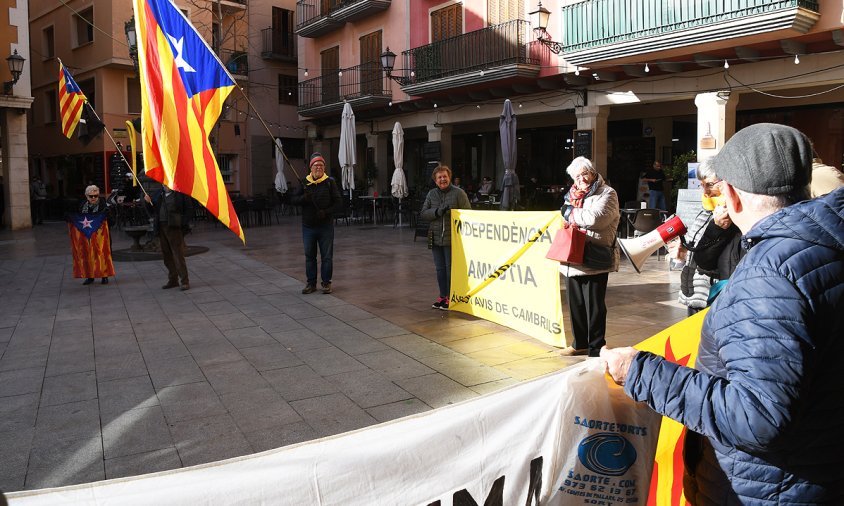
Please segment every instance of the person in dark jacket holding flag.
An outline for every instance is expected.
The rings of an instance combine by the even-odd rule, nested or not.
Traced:
[[[334,214],[342,209],[343,200],[335,180],[325,173],[325,160],[320,153],[316,152],[311,155],[309,162],[310,172],[306,177],[297,194],[292,197],[291,203],[302,207],[302,228],[307,284],[302,290],[303,295],[316,292],[317,272],[317,248],[319,248],[320,262],[321,289],[324,294],[332,294],[334,230]]]
[[[144,194],[144,199],[153,210],[154,233],[159,239],[163,260],[168,271],[168,281],[161,289],[168,289],[178,287],[183,291],[190,289],[189,276],[186,264],[184,234],[190,230],[189,219],[193,211],[192,198],[163,185],[161,189],[152,199],[148,194]]]
[[[633,348],[603,349],[601,353],[615,382],[623,383],[626,394],[686,426],[684,495],[694,505],[778,504],[844,504],[844,382],[840,373],[844,342],[844,189],[808,201],[813,152],[807,136],[788,126],[761,123],[744,128],[728,141],[713,162],[731,219],[743,233],[742,246],[748,250],[704,320],[695,370]]]

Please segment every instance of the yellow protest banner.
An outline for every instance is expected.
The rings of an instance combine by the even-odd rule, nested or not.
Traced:
[[[451,292],[449,309],[462,312],[504,325],[554,346],[565,347],[565,340],[559,278],[559,263],[545,258],[553,238],[562,223],[559,211],[510,212],[462,210],[452,209],[451,214],[452,249]]]
[[[649,506],[684,506],[689,504],[683,494],[682,482],[684,469],[683,458],[683,444],[686,428],[681,424],[664,416],[661,422],[647,504]],[[651,352],[680,365],[694,368],[704,316],[709,311],[707,309],[681,321],[634,346],[638,349]]]

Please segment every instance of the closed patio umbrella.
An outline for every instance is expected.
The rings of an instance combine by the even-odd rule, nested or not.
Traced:
[[[402,199],[408,196],[408,191],[407,184],[403,168],[403,155],[404,143],[403,139],[404,135],[400,122],[396,122],[392,133],[392,137],[394,152],[394,162],[395,168],[391,182],[391,192],[393,196],[399,199],[399,227],[402,227]]]
[[[355,117],[351,106],[347,101],[344,106],[341,118],[341,126],[339,152],[338,156],[342,171],[342,188],[349,191],[350,202],[353,196],[351,192],[355,189],[354,174],[354,166],[356,163],[356,140]]]
[[[283,173],[284,163],[284,158],[280,141],[276,139],[275,144],[275,165],[277,173],[275,179],[275,189],[280,193],[286,193],[288,190],[286,179]]]
[[[501,141],[502,155],[504,164],[505,172],[502,182],[501,209],[514,209],[516,204],[520,199],[519,181],[516,172],[517,150],[517,139],[516,135],[517,125],[516,115],[513,112],[511,103],[509,99],[504,101],[504,106],[499,123],[499,129]]]

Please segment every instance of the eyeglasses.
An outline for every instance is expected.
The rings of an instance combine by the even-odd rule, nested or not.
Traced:
[[[99,196],[99,194],[96,194],[92,195],[90,194],[85,196],[87,196],[87,198],[98,198]]]
[[[718,181],[711,182],[707,182],[702,185],[705,189],[710,190],[716,187],[721,181],[722,180],[716,180]]]

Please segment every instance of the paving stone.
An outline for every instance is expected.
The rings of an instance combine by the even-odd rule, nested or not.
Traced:
[[[371,313],[351,304],[338,304],[324,308],[325,312],[341,321],[350,323],[359,320],[366,320],[371,319],[375,316]]]
[[[40,398],[39,393],[29,393],[25,394],[5,397],[0,398],[0,433],[22,431],[20,432],[33,428],[35,425],[37,409]]]
[[[458,353],[448,356],[421,357],[419,360],[425,365],[466,386],[471,386],[507,378],[509,376],[500,371]]]
[[[34,446],[31,451],[25,485],[27,489],[45,488],[97,481],[104,479],[104,468],[101,438],[99,436],[80,439],[67,439],[53,440],[46,444]]]
[[[226,337],[236,348],[240,349],[271,344],[276,342],[271,336],[260,327],[256,326],[230,330],[227,330],[223,332]]]
[[[370,425],[375,424],[376,420],[344,395],[338,393],[325,396],[293,401],[290,404],[310,426],[314,427],[321,436],[331,435],[346,432]]]
[[[401,379],[431,374],[435,372],[434,370],[398,351],[391,349],[381,351],[358,355],[354,358],[368,367],[382,373],[389,378],[394,379]]]
[[[379,422],[385,422],[428,411],[430,411],[432,408],[418,399],[414,398],[410,398],[397,402],[371,407],[365,410]]]
[[[160,405],[146,408],[140,408],[124,411],[104,421],[102,434],[105,459],[130,455],[168,448],[173,446],[169,429]]]
[[[281,424],[291,424],[303,420],[290,406],[277,391],[268,387],[244,392],[239,392],[221,395],[220,399],[242,432],[251,432],[275,426]]]
[[[171,423],[171,430],[179,456],[185,466],[193,465],[220,460],[253,453],[252,447],[240,431],[229,414],[222,414],[181,422]]]
[[[310,330],[300,326],[300,328],[283,331],[276,331],[270,332],[273,338],[292,352],[330,347],[332,345],[317,334]]]
[[[441,374],[434,374],[430,375],[411,378],[395,381],[400,387],[433,408],[441,407],[477,397],[477,393],[466,387]]]
[[[335,383],[341,391],[360,407],[365,408],[386,404],[408,399],[412,397],[409,393],[403,390],[381,373],[367,369],[353,371],[326,378]]]
[[[216,415],[226,414],[227,410],[220,401],[218,396],[207,382],[167,387],[158,392],[159,401],[169,424],[173,424],[182,421],[196,419]]]
[[[41,406],[38,411],[35,428],[34,444],[39,445],[47,445],[52,441],[90,438],[93,433],[99,438],[100,431],[100,416],[97,399],[68,403],[52,406]]]
[[[265,371],[261,373],[267,381],[286,401],[290,401],[331,394],[339,391],[336,385],[314,372],[308,365]]]
[[[246,392],[256,389],[268,388],[269,384],[245,359],[240,361],[204,366],[202,366],[202,371],[205,376],[212,387],[218,394],[222,394],[236,392]]]
[[[159,400],[148,376],[136,376],[138,377],[125,378],[102,382],[98,384],[99,407],[103,419],[109,419],[125,411],[141,408],[147,408],[159,405]]]
[[[216,315],[209,315],[209,319],[215,324],[220,331],[224,331],[234,329],[250,327],[256,326],[256,322],[241,313],[239,313]]]
[[[97,355],[96,362],[96,367],[97,381],[101,382],[115,379],[139,376],[146,376],[149,374],[142,356],[138,350],[134,352],[121,355],[101,357]]]
[[[34,431],[32,427],[6,431],[0,431],[0,490],[7,492],[16,491],[24,489],[31,444]]]
[[[232,345],[227,341],[221,341],[221,342],[207,345],[197,344],[188,345],[189,351],[197,364],[202,367],[244,360],[243,355]]]
[[[54,376],[45,378],[41,395],[40,407],[97,399],[97,389],[95,373],[91,371],[74,373],[58,376]]]
[[[324,376],[363,369],[367,367],[344,352],[337,348],[325,348],[323,349],[298,351],[296,354],[317,373]]]
[[[0,361],[0,371],[7,371],[19,369],[34,368],[42,368],[46,366],[49,350],[49,346],[38,346],[36,347],[29,347],[13,349],[4,352]]]
[[[93,350],[76,351],[70,352],[55,352],[51,349],[46,368],[45,376],[50,377],[58,376],[67,374],[91,371],[95,371],[95,359]]]
[[[259,430],[244,433],[245,438],[247,439],[255,452],[261,452],[299,443],[312,440],[319,438],[319,434],[307,423],[303,421],[285,425],[278,425]]]
[[[266,345],[247,348],[240,350],[243,355],[257,371],[261,371],[289,367],[302,364],[302,360],[282,345],[273,340],[273,344]]]
[[[175,332],[174,330],[172,336],[151,340],[140,341],[139,345],[143,356],[146,361],[188,356],[191,355],[187,348]]]
[[[161,390],[167,387],[186,384],[206,381],[205,377],[198,365],[192,356],[177,356],[172,358],[154,359],[150,359],[146,361],[149,376],[156,390]]]
[[[368,318],[349,322],[354,327],[372,337],[377,338],[381,338],[409,334],[409,331],[399,326],[380,318]]]
[[[164,449],[118,457],[105,460],[105,471],[107,479],[126,477],[181,468],[182,464],[175,446]]]
[[[29,393],[40,393],[44,376],[45,369],[38,367],[0,372],[0,398],[19,395]]]

